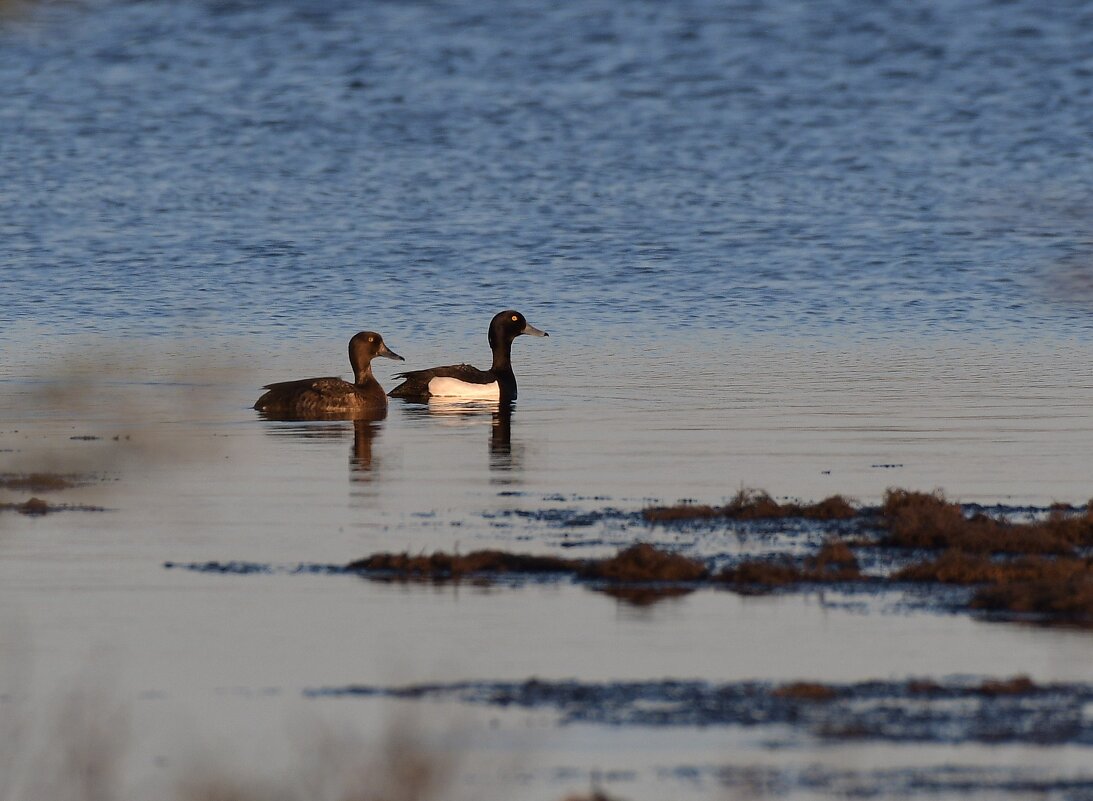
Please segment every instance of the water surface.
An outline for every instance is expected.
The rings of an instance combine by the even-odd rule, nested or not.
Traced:
[[[219,576],[163,569],[164,561],[245,560],[271,565],[347,562],[376,550],[502,548],[600,555],[640,538],[708,556],[758,547],[598,518],[587,525],[553,525],[551,513],[633,512],[652,501],[719,501],[743,486],[813,500],[838,491],[874,504],[888,486],[944,490],[965,502],[1026,504],[1083,503],[1093,494],[1089,364],[1093,355],[1089,142],[1093,17],[1083,4],[961,1],[930,9],[885,2],[370,3],[101,1],[43,5],[0,20],[0,402],[0,469],[79,471],[95,480],[50,500],[102,504],[108,513],[0,518],[0,593],[6,614],[4,692],[34,692],[45,709],[83,664],[103,662],[136,719],[132,774],[159,783],[198,741],[255,769],[283,758],[300,719],[347,725],[377,738],[405,703],[303,697],[307,687],[406,681],[565,679],[581,680],[844,681],[958,674],[1091,681],[1087,633],[996,624],[830,594],[754,599],[704,592],[639,609],[574,586],[424,588],[379,585],[344,576]],[[975,746],[807,745],[791,753],[737,731],[615,729],[440,705],[418,713],[422,739],[446,748],[436,730],[465,725],[468,768],[454,786],[474,797],[558,798],[599,776],[624,798],[718,798],[738,791],[746,769],[801,798],[810,764],[830,779],[813,796],[851,785],[915,795],[948,775],[935,797],[963,797],[961,776],[1015,798],[1066,776],[1088,788],[1086,749],[1017,747],[1004,754],[1017,773],[998,773],[999,751]],[[512,306],[552,337],[515,343],[520,397],[512,413],[393,404],[387,419],[369,424],[264,422],[249,408],[265,382],[348,372],[345,345],[356,330],[377,329],[412,368],[462,361],[485,365],[488,318]],[[392,387],[392,364],[376,371]]]

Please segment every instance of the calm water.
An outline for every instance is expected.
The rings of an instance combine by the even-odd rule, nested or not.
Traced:
[[[876,2],[331,3],[325,2],[49,2],[0,24],[0,469],[91,472],[102,479],[53,499],[105,504],[107,514],[0,519],[0,643],[7,658],[0,688],[49,698],[87,662],[103,662],[139,733],[130,769],[142,781],[160,781],[199,744],[257,766],[284,755],[299,720],[338,722],[377,736],[398,703],[302,699],[307,687],[467,679],[839,680],[959,674],[1093,681],[1093,639],[1088,634],[992,625],[874,602],[864,609],[811,596],[756,600],[705,592],[639,610],[574,587],[406,589],[329,576],[217,576],[163,570],[163,561],[344,562],[375,550],[485,547],[601,555],[640,536],[709,556],[748,546],[612,524],[561,528],[522,512],[640,508],[648,499],[717,501],[745,485],[809,499],[840,491],[873,503],[888,486],[934,488],[979,503],[1083,502],[1092,495],[1093,213],[1093,14],[1084,3],[953,2],[931,9]],[[593,772],[618,772],[609,788],[630,799],[726,797],[718,767],[822,764],[832,770],[993,766],[997,753],[981,747],[804,748],[788,755],[736,730],[659,732],[559,726],[532,715],[416,710],[423,731],[462,728],[471,768],[457,786],[470,797],[555,799],[587,786]],[[357,329],[378,329],[411,368],[456,361],[488,362],[485,327],[493,312],[512,305],[552,337],[515,343],[520,399],[510,420],[493,411],[393,405],[388,419],[371,425],[264,423],[250,409],[262,383],[348,371],[344,344]],[[1006,762],[1089,779],[1085,749],[1014,749]],[[393,362],[376,366],[390,388]]]

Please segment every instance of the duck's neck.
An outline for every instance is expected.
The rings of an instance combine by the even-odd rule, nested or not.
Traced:
[[[507,339],[501,339],[492,350],[493,357],[492,370],[496,372],[505,371],[511,372],[511,349],[512,341]]]
[[[511,363],[511,349],[512,341],[508,339],[502,339],[493,349],[493,360],[491,371],[497,376],[501,391],[501,401],[515,400],[517,393],[517,386]]]
[[[355,384],[359,387],[363,387],[376,382],[371,369],[371,363],[368,362],[363,365],[354,367],[355,375]]]
[[[355,375],[354,391],[364,402],[367,407],[374,409],[385,409],[387,404],[386,394],[382,387],[372,374],[370,362],[360,367],[354,367]]]

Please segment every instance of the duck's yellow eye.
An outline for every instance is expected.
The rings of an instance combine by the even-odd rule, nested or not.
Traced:
[[[369,335],[368,340],[370,343],[375,341],[375,337]]]
[[[518,321],[518,316],[514,315],[511,318],[511,320],[515,322]]]

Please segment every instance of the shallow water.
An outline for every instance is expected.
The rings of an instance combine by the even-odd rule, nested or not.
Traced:
[[[360,683],[546,678],[848,681],[957,674],[1093,681],[1088,633],[997,624],[832,593],[749,599],[708,591],[638,609],[575,586],[416,588],[322,575],[218,576],[162,568],[165,561],[242,560],[271,565],[346,562],[376,550],[505,548],[599,556],[640,537],[706,556],[760,549],[753,539],[644,527],[626,516],[652,501],[719,501],[744,486],[811,500],[837,492],[874,504],[888,486],[932,489],[979,504],[1083,503],[1091,496],[1093,291],[1087,222],[1093,173],[1086,156],[1093,19],[1084,6],[969,1],[916,11],[895,3],[536,3],[100,2],[43,5],[0,21],[0,272],[6,313],[0,332],[0,470],[90,473],[94,481],[49,500],[103,504],[109,512],[0,517],[0,638],[7,656],[2,690],[50,698],[87,662],[105,662],[137,725],[133,773],[157,782],[199,741],[258,766],[288,748],[284,729],[311,715],[381,735],[392,702],[303,698],[304,689]],[[797,798],[835,792],[785,777],[799,766],[862,773],[864,786],[913,795],[924,791],[902,767],[989,769],[997,759],[991,748],[852,744],[786,752],[738,732],[555,726],[553,719],[444,707],[420,714],[423,733],[466,715],[470,794],[554,799],[599,777],[625,798],[733,797],[742,768],[782,770],[769,781]],[[515,342],[520,398],[509,419],[492,409],[393,404],[387,419],[370,424],[262,422],[250,408],[263,383],[346,371],[345,342],[360,328],[378,329],[410,367],[489,360],[484,328],[493,312],[512,305],[552,337]],[[1019,747],[1006,754],[1019,771],[1089,778],[1085,749]],[[376,374],[390,388],[396,365],[381,361]],[[938,796],[965,796],[955,779]]]

